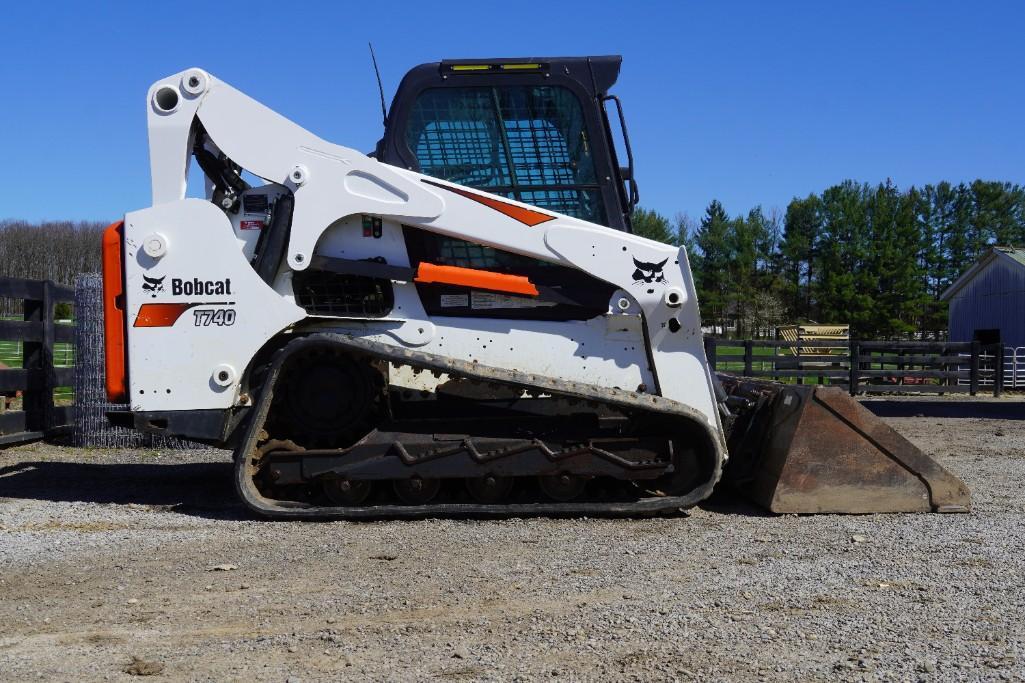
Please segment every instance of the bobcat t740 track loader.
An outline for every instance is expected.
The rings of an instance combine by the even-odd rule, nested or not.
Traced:
[[[967,510],[969,496],[961,483],[839,391],[719,379],[706,362],[695,290],[685,250],[630,234],[629,214],[637,195],[631,166],[620,169],[610,121],[625,126],[618,100],[607,94],[619,72],[619,57],[445,61],[418,67],[405,76],[387,118],[385,135],[372,156],[324,141],[198,68],[155,82],[147,96],[153,206],[127,214],[104,234],[104,268],[107,389],[112,400],[130,404],[130,411],[110,414],[116,423],[235,449],[236,489],[249,507],[271,517],[364,517],[440,515],[645,514],[691,506],[708,496],[725,470],[771,510],[795,512]],[[205,177],[204,198],[188,198],[187,181],[192,160]]]

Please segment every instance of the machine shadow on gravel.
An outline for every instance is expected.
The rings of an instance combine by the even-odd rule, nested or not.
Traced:
[[[0,468],[0,499],[16,500],[21,499],[104,504],[149,506],[173,512],[212,520],[231,521],[263,519],[238,502],[233,485],[233,464],[229,462],[215,462],[164,464],[132,463],[84,463],[41,461],[25,461]],[[765,515],[758,508],[730,494],[717,494],[710,500],[708,509],[729,514]],[[500,519],[502,515],[482,515],[463,512],[455,514],[437,514],[438,518],[472,520]],[[685,510],[657,515],[664,517],[687,517]],[[644,519],[653,515],[638,514],[633,516],[615,516],[621,519]],[[580,518],[582,514],[545,515],[565,519]],[[398,519],[383,514],[377,521]],[[604,517],[592,513],[590,517]]]
[[[243,520],[254,518],[235,498],[232,481],[232,466],[231,462],[168,464],[123,463],[77,463],[42,461],[26,461],[0,468],[0,498],[111,504],[132,504],[157,507],[183,514],[217,520]]]
[[[765,518],[778,517],[779,515],[770,512],[747,499],[739,492],[726,485],[720,485],[713,492],[711,496],[697,506],[702,510],[719,515],[729,515],[747,517],[758,517]]]

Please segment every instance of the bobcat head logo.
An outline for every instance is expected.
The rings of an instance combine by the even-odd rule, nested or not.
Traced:
[[[634,284],[642,283],[663,283],[667,281],[663,273],[663,269],[668,260],[668,258],[658,263],[651,263],[641,262],[633,257],[633,262],[636,268],[633,274]]]
[[[166,277],[166,275],[159,278],[153,278],[143,275],[144,282],[141,289],[145,292],[150,292],[152,297],[156,298],[156,293],[164,291],[163,281]]]

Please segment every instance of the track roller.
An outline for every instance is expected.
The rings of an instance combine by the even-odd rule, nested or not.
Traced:
[[[467,479],[464,484],[471,496],[478,502],[484,504],[492,504],[499,503],[506,499],[512,488],[514,482],[513,478],[495,476],[490,474],[482,477]]]
[[[330,478],[324,480],[322,486],[324,493],[333,504],[347,506],[358,505],[367,499],[372,489],[372,483],[368,481],[354,481],[342,478]]]
[[[407,479],[398,479],[393,482],[393,489],[401,501],[408,505],[421,505],[432,501],[441,489],[441,481],[437,479],[427,479],[415,476]]]
[[[564,472],[557,475],[538,477],[538,483],[543,493],[553,500],[564,502],[572,501],[582,494],[586,485],[586,480],[581,477]]]

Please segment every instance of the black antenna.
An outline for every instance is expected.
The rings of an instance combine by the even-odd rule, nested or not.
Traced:
[[[380,101],[384,126],[387,127],[387,112],[382,82],[372,43],[368,42],[378,86],[380,95]]]

